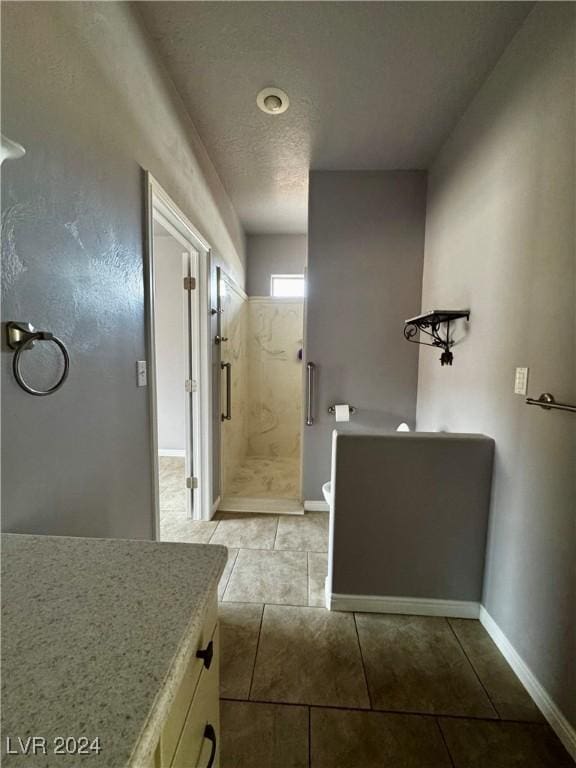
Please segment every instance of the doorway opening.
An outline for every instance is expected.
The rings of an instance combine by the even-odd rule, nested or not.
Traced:
[[[208,307],[209,247],[153,178],[148,176],[149,208],[148,226],[149,258],[147,306],[149,325],[149,376],[154,474],[155,534],[158,540],[177,540],[184,537],[192,521],[210,520],[212,508],[211,432]]]
[[[301,491],[301,446],[303,389],[302,372],[303,321],[304,295],[286,295],[286,282],[277,281],[281,292],[267,296],[248,296],[223,270],[219,270],[217,284],[221,386],[221,511],[302,514],[303,510]]]

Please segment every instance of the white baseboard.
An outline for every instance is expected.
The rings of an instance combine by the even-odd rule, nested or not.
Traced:
[[[573,759],[576,760],[576,729],[571,725],[514,647],[483,605],[480,610],[480,621],[539,709]]]
[[[164,449],[158,448],[158,455],[162,457],[174,457],[185,458],[187,452],[183,449]]]
[[[304,502],[304,510],[314,512],[329,512],[329,506],[326,501],[316,500],[309,500]]]
[[[221,501],[221,497],[219,495],[213,503],[211,508],[211,512],[212,516],[218,511]]]
[[[327,595],[328,609],[336,611],[372,612],[381,613],[477,619],[480,612],[480,605],[476,602],[418,598],[362,595],[347,595],[334,593]]]

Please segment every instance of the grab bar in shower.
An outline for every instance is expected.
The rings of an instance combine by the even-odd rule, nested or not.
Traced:
[[[542,393],[538,399],[526,398],[526,404],[531,405],[536,405],[546,410],[554,409],[572,412],[576,412],[576,405],[572,405],[556,402],[554,396],[550,393]]]
[[[226,370],[226,413],[221,415],[221,421],[228,420],[232,420],[232,403],[231,380],[231,372],[232,364],[229,362],[220,362],[221,370]]]
[[[307,362],[307,376],[306,399],[306,426],[312,426],[314,422],[313,407],[314,397],[315,371],[316,367],[313,362]]]

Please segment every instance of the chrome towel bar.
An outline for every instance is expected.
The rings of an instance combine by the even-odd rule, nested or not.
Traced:
[[[313,407],[314,393],[315,364],[311,362],[307,362],[307,376],[306,399],[306,425],[311,427],[314,423]]]
[[[543,393],[537,400],[532,398],[526,398],[526,404],[538,406],[546,410],[554,409],[572,412],[576,412],[576,405],[572,405],[556,402],[554,396],[550,393]]]
[[[230,420],[232,419],[232,364],[229,362],[221,362],[220,365],[221,370],[226,370],[226,413],[221,415],[221,421]]]

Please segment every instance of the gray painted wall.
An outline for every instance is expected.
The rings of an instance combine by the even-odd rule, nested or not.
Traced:
[[[195,131],[128,3],[14,3],[2,7],[2,131],[27,147],[26,157],[2,166],[2,212],[3,260],[2,319],[28,320],[63,337],[70,349],[72,368],[66,387],[50,398],[32,398],[17,387],[10,371],[11,354],[3,347],[2,362],[3,429],[2,472],[3,529],[10,531],[102,536],[147,537],[152,536],[151,479],[147,390],[135,387],[135,360],[145,358],[142,167],[149,169],[239,278],[243,277],[243,233]],[[39,348],[30,353],[30,374],[40,376],[40,357],[50,353]]]
[[[248,235],[247,240],[246,293],[250,296],[270,296],[271,274],[303,274],[306,265],[307,247],[307,235]]]
[[[330,478],[331,433],[336,423],[327,413],[328,405],[347,402],[359,409],[348,428],[387,431],[394,430],[402,420],[415,425],[418,348],[403,339],[403,321],[419,311],[421,294],[426,188],[426,173],[417,171],[333,172],[313,171],[310,176],[309,203],[308,290],[305,324],[305,347],[307,360],[317,364],[317,396],[314,404],[316,423],[303,428],[304,498],[310,500],[322,499],[321,485]],[[339,429],[346,431],[348,425],[338,424]]]
[[[336,438],[333,514],[332,591],[337,594],[420,598],[479,602],[481,598],[492,474],[493,440],[481,435],[400,434],[390,435],[362,435],[338,434]]]
[[[576,727],[576,647],[575,510],[576,424],[574,414],[544,411],[524,405],[524,398],[513,393],[515,366],[529,366],[529,395],[550,391],[561,401],[576,403],[575,186],[575,6],[568,3],[540,3],[535,8],[449,139],[430,172],[422,307],[471,307],[470,331],[455,351],[454,368],[441,368],[433,351],[421,349],[417,423],[421,430],[480,431],[495,438],[496,446],[492,507],[483,602],[487,610],[572,724]]]

